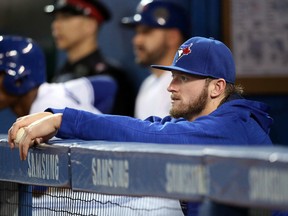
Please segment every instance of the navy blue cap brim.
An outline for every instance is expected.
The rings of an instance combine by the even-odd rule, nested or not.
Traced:
[[[185,73],[189,74],[203,77],[203,73],[189,70],[186,70],[180,67],[175,66],[171,66],[155,65],[151,65],[152,68],[168,71],[176,71]]]
[[[157,27],[159,26],[155,26],[150,23],[143,21],[143,19],[137,20],[136,20],[135,16],[131,16],[133,17],[124,17],[121,19],[121,23],[123,26],[130,27],[134,28],[135,27],[138,25],[145,25],[153,27]],[[141,16],[140,14],[139,16]]]

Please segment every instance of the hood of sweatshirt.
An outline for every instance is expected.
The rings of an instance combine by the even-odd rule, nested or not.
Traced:
[[[273,120],[269,114],[269,106],[261,102],[248,100],[244,99],[234,99],[226,102],[219,107],[215,112],[215,114],[219,111],[221,110],[222,115],[224,110],[224,112],[228,113],[226,112],[232,113],[237,112],[238,116],[240,113],[240,117],[244,119],[252,117],[261,127],[266,133],[269,133],[272,123],[273,125]]]

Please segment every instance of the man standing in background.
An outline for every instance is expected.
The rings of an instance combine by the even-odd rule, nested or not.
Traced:
[[[99,32],[103,24],[111,18],[110,12],[104,4],[97,0],[56,0],[54,4],[48,5],[44,9],[46,13],[55,15],[51,27],[52,31],[52,35],[55,41],[57,48],[66,52],[67,56],[67,60],[62,68],[56,74],[53,81],[57,82],[61,82],[86,76],[99,75],[108,75],[115,79],[118,85],[115,104],[111,113],[132,116],[134,112],[134,106],[135,94],[133,90],[133,83],[125,72],[117,66],[113,64],[103,57],[99,48],[98,37]]]
[[[134,47],[135,59],[136,63],[142,66],[149,67],[153,64],[157,64],[168,65],[172,63],[175,53],[180,45],[190,36],[189,18],[184,9],[174,3],[161,0],[148,1],[142,0],[138,5],[135,14],[131,17],[125,17],[121,20],[123,25],[134,28],[136,32],[132,42]],[[166,90],[171,80],[171,73],[167,71],[162,71],[151,67],[151,74],[145,79],[141,85],[136,99],[135,112],[135,117],[137,118],[144,119],[151,115],[155,115],[162,117],[169,115],[169,111],[171,106],[170,93]]]
[[[178,48],[189,36],[189,18],[184,9],[174,3],[160,0],[148,1],[143,0],[138,4],[135,15],[128,17],[124,17],[121,23],[125,26],[134,28],[136,33],[132,41],[134,49],[136,63],[142,66],[151,68],[150,69],[151,74],[145,79],[141,85],[136,100],[134,117],[141,119],[145,119],[150,116],[155,116],[164,117],[168,115],[171,108],[170,92],[166,91],[172,79],[171,72],[152,68],[149,66],[154,64],[169,65],[172,63],[176,52]],[[155,203],[160,202],[161,198],[150,198],[150,202]],[[180,206],[178,202],[170,200],[171,206],[175,207]]]

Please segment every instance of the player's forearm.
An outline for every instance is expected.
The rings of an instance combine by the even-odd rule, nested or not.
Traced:
[[[145,124],[140,120],[125,116],[116,116],[100,114],[95,114],[85,111],[68,108],[63,110],[55,109],[48,109],[47,111],[54,113],[63,113],[61,125],[56,136],[59,138],[80,139],[85,140],[98,140],[130,142],[133,141],[141,141],[141,136],[143,133],[143,124],[145,128]],[[146,126],[149,127],[150,123],[151,122],[147,122]]]
[[[179,130],[175,129],[174,123],[170,123],[169,119],[163,121],[159,118],[154,120],[152,119],[144,121],[126,116],[117,116],[101,114],[97,115],[88,112],[67,108],[63,112],[62,122],[60,127],[56,136],[60,138],[64,138],[88,140],[104,140],[109,141],[132,142],[162,143],[187,143],[191,142],[191,133],[187,133],[188,126],[191,130],[191,126],[185,125]],[[195,140],[199,141],[200,136],[193,132]],[[184,124],[189,124],[186,120]]]
[[[60,138],[64,138],[90,140],[98,140],[117,141],[129,141],[129,138],[126,140],[125,136],[131,133],[130,132],[127,127],[130,121],[136,121],[133,118],[124,116],[116,116],[100,114],[96,114],[80,110],[66,108],[63,112],[63,117],[61,125],[58,132],[56,136]],[[126,119],[122,122],[126,125],[123,125],[122,123],[121,119]],[[59,112],[59,110],[55,110],[55,112]],[[51,112],[54,112],[53,108]],[[128,133],[126,135],[124,133]]]

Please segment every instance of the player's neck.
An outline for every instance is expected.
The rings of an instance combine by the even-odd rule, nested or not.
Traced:
[[[96,43],[94,37],[92,42],[92,39],[84,41],[83,41],[72,47],[68,50],[67,49],[67,54],[69,62],[72,63],[76,62],[85,57],[93,52],[98,48],[98,44]]]

